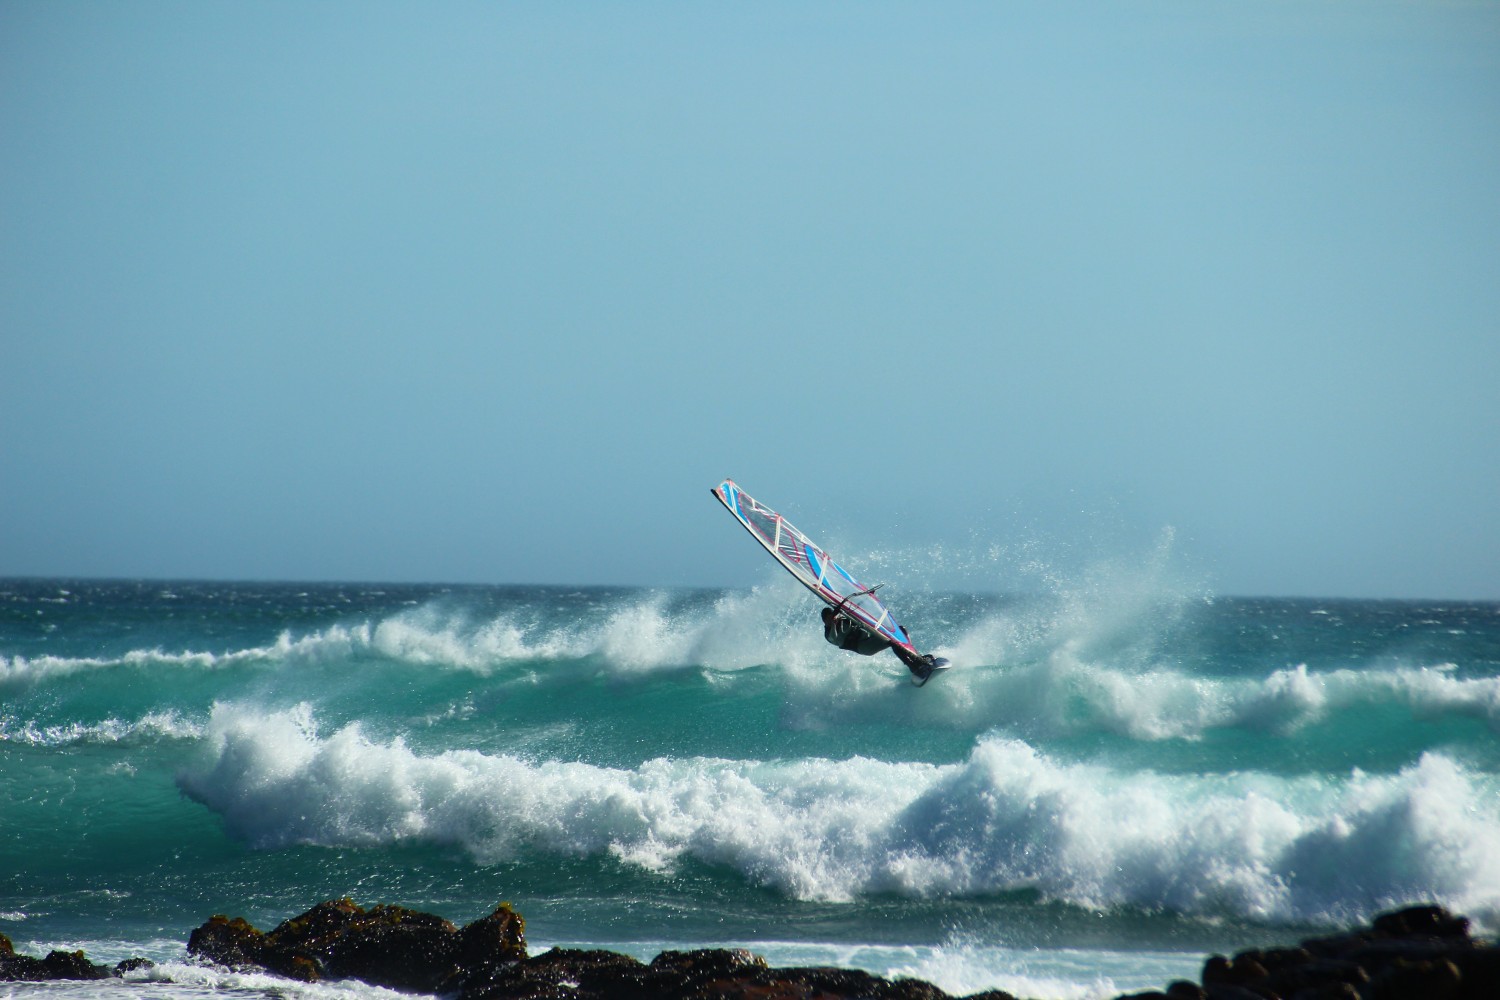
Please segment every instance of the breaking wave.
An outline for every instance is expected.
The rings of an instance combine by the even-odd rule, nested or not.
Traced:
[[[221,703],[207,726],[208,760],[178,776],[182,791],[219,813],[229,833],[261,849],[299,844],[370,847],[417,842],[459,847],[481,864],[530,855],[609,856],[650,871],[668,870],[683,857],[723,868],[797,899],[844,900],[872,894],[977,896],[1022,889],[1087,908],[1133,907],[1262,919],[1337,923],[1366,918],[1383,908],[1429,898],[1491,923],[1500,912],[1500,808],[1495,781],[1436,751],[1394,774],[1280,777],[1252,772],[1201,776],[1165,775],[1053,760],[1020,740],[984,736],[962,763],[939,765],[854,758],[777,761],[655,758],[629,769],[570,762],[536,762],[467,750],[420,755],[399,739],[375,742],[355,723],[323,736],[309,706],[272,714]]]
[[[1458,677],[1456,665],[1370,667],[1366,669],[1311,670],[1303,663],[1254,678],[1220,678],[1197,676],[1169,668],[1134,670],[1084,660],[1066,645],[1034,662],[948,672],[942,693],[931,699],[926,714],[962,725],[1003,725],[1023,734],[1044,737],[1103,731],[1137,740],[1196,739],[1213,730],[1236,728],[1290,734],[1324,721],[1334,712],[1361,707],[1392,706],[1419,718],[1462,717],[1478,719],[1500,734],[1500,677]]]

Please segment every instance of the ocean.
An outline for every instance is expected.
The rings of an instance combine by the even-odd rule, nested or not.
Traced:
[[[894,656],[858,657],[824,643],[812,598],[772,566],[757,586],[737,590],[36,580],[0,580],[0,929],[26,954],[83,948],[96,963],[143,955],[159,964],[106,983],[0,984],[0,997],[395,997],[357,982],[305,985],[192,964],[184,941],[211,914],[241,915],[264,930],[328,897],[415,907],[467,923],[509,900],[525,918],[532,953],[557,945],[605,947],[649,959],[662,949],[744,945],[780,965],[834,964],[926,979],[956,995],[994,987],[1035,998],[1099,998],[1197,976],[1205,954],[1288,942],[1410,902],[1438,901],[1492,932],[1500,925],[1500,603],[1217,598],[1156,587],[1061,585],[1033,594],[882,592],[921,646],[953,659],[953,668],[917,689]]]

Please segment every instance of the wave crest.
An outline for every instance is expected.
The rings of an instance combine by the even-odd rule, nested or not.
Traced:
[[[1127,906],[1270,919],[1333,922],[1367,918],[1383,908],[1428,898],[1488,921],[1500,913],[1500,813],[1493,781],[1433,752],[1395,774],[1289,778],[1254,773],[1211,776],[1164,775],[1053,761],[1023,742],[988,736],[958,764],[808,759],[789,762],[656,758],[628,770],[573,762],[539,762],[462,750],[422,756],[399,739],[374,742],[355,723],[323,737],[308,706],[268,715],[220,704],[207,727],[212,759],[178,776],[181,790],[220,814],[230,833],[262,849],[297,844],[373,847],[411,840],[458,846],[483,864],[531,853],[577,856],[609,854],[649,870],[666,869],[682,856],[738,871],[746,879],[801,899],[848,899],[871,893],[974,896],[1024,888],[1085,907]]]

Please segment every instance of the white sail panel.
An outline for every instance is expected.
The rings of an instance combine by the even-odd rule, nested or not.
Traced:
[[[748,495],[731,480],[726,480],[711,491],[736,518],[787,571],[827,603],[894,643],[913,650],[907,635],[873,593],[874,588],[864,586],[779,513]]]

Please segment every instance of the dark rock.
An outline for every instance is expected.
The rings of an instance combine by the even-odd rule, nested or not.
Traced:
[[[463,988],[478,989],[495,981],[502,971],[527,957],[524,929],[524,919],[507,904],[503,904],[489,915],[467,925],[460,931],[454,967],[443,985],[442,992]]]
[[[802,997],[810,994],[805,986],[775,979],[783,970],[770,970],[763,958],[743,950],[704,949],[687,952],[664,952],[648,966],[614,984],[585,981],[584,986],[612,986],[617,990],[628,988],[628,992],[605,991],[599,995],[610,999],[653,1000],[666,997],[675,1000],[705,1000],[744,996],[751,997]]]
[[[54,979],[96,980],[113,977],[113,972],[109,967],[92,963],[87,959],[83,951],[66,952],[54,950],[41,961],[48,974],[45,978]]]
[[[1405,959],[1399,959],[1372,981],[1366,994],[1373,1000],[1406,1000],[1411,997],[1426,1000],[1448,1000],[1457,995],[1462,981],[1458,968],[1449,960],[1426,960],[1413,962]]]
[[[733,983],[760,984],[759,976],[769,970],[763,958],[743,949],[700,949],[689,951],[663,951],[652,961],[645,975],[640,978],[641,996],[706,997],[722,995]]]
[[[328,978],[352,978],[395,989],[431,992],[461,988],[471,976],[487,982],[498,968],[525,958],[524,922],[506,905],[461,930],[443,917],[395,906],[379,905],[366,910],[347,898],[327,901],[263,934],[243,919],[216,916],[193,932],[188,945],[189,953],[231,967],[258,967],[307,982]]]
[[[553,949],[538,956],[493,967],[491,974],[483,978],[472,978],[464,984],[461,996],[466,1000],[535,1000],[564,996],[577,1000],[607,997],[646,997],[655,995],[643,983],[648,966],[631,957],[601,950]]]
[[[506,905],[461,929],[440,917],[386,905],[364,910],[348,899],[328,901],[264,934],[241,919],[216,916],[192,934],[189,952],[228,965],[251,965],[299,978],[348,977],[399,989],[435,992],[473,1000],[952,1000],[940,988],[917,979],[888,980],[862,971],[822,967],[770,968],[763,958],[739,948],[663,952],[648,964],[608,951],[555,949],[534,957],[527,955],[523,919]],[[1500,997],[1500,948],[1469,936],[1468,921],[1437,907],[1414,907],[1379,916],[1370,926],[1339,935],[1307,939],[1297,946],[1210,956],[1203,966],[1202,985],[1177,980],[1165,992],[1145,991],[1124,1000],[1495,1000]],[[1016,1000],[1002,990],[974,994],[966,1000]],[[9,942],[0,937],[0,968],[8,961]]]
[[[264,934],[240,917],[231,918],[217,913],[191,933],[187,947],[189,955],[201,957],[220,965],[235,967],[260,964],[261,953],[265,947]]]
[[[841,1000],[855,997],[873,1000],[950,1000],[947,994],[929,983],[905,979],[891,981],[861,971],[822,967],[773,969],[760,957],[742,949],[712,949],[662,952],[649,966],[610,952],[555,949],[504,968],[484,983],[470,983],[462,994],[463,1000],[549,1000],[566,997],[570,1000]],[[976,995],[977,1000],[1015,1000],[1001,990]]]
[[[1347,960],[1362,965],[1369,973],[1372,979],[1378,978],[1381,973],[1398,962],[1418,963],[1442,960],[1452,955],[1470,950],[1475,946],[1472,940],[1466,938],[1445,940],[1425,937],[1375,940],[1361,946],[1347,955]]]
[[[42,959],[16,953],[13,944],[7,936],[0,934],[0,981],[98,980],[112,977],[117,974],[108,967],[89,962],[83,951],[67,952],[55,950]]]
[[[1356,987],[1348,983],[1338,983],[1304,988],[1288,996],[1285,1000],[1363,1000],[1361,993]]]
[[[472,963],[488,963],[517,961],[527,958],[524,919],[507,904],[501,905],[489,915],[465,926],[460,932],[459,956],[462,961]]]
[[[1311,961],[1313,957],[1308,949],[1302,947],[1254,950],[1238,953],[1235,958],[1236,965],[1242,962],[1254,961],[1266,970],[1268,974],[1274,976],[1281,970]]]
[[[1310,938],[1302,941],[1302,948],[1308,951],[1314,956],[1329,957],[1342,957],[1372,941],[1375,935],[1368,931],[1359,931],[1351,933],[1325,937]]]
[[[396,907],[378,906],[348,921],[303,939],[293,938],[292,947],[308,951],[321,961],[325,975],[342,978],[350,977],[392,988],[424,992],[434,991],[454,974],[459,950],[459,928],[441,918]]]
[[[1436,906],[1415,906],[1377,916],[1369,926],[1337,935],[1305,939],[1299,947],[1244,951],[1232,958],[1213,954],[1204,963],[1201,990],[1192,983],[1174,983],[1166,992],[1170,1000],[1264,1000],[1273,996],[1289,1000],[1497,1000],[1500,996],[1500,949],[1491,941],[1477,941],[1470,936],[1468,919]]]
[[[1412,907],[1376,916],[1372,926],[1377,933],[1395,937],[1426,936],[1468,938],[1469,920],[1465,917],[1456,917],[1442,907],[1429,905]]]
[[[1271,987],[1286,996],[1308,991],[1326,988],[1333,989],[1340,984],[1348,984],[1357,990],[1363,984],[1369,982],[1370,978],[1364,967],[1354,962],[1330,958],[1310,959],[1298,964],[1281,966],[1272,976]]]
[[[890,981],[863,971],[835,968],[812,967],[772,969],[755,977],[756,981],[770,987],[791,987],[802,992],[785,992],[788,997],[811,997],[826,996],[832,998],[871,998],[875,1000],[948,1000],[949,995],[925,981],[906,979]]]
[[[265,935],[260,964],[276,970],[289,964],[300,972],[316,971],[315,978],[356,978],[369,983],[397,989],[434,991],[455,968],[459,939],[458,928],[442,917],[394,906],[378,905],[366,911],[348,898],[323,902],[301,915],[284,922]]]
[[[214,916],[191,933],[188,944],[188,954],[231,968],[259,968],[304,982],[313,982],[322,978],[322,968],[312,956],[279,947],[271,942],[266,935],[241,917],[230,918],[222,914]]]
[[[1205,987],[1212,984],[1244,986],[1266,980],[1269,976],[1268,970],[1257,958],[1255,952],[1246,952],[1231,960],[1221,955],[1213,955],[1206,961],[1201,979]]]
[[[702,949],[690,951],[662,951],[650,964],[652,969],[661,971],[680,970],[696,978],[706,977],[715,978],[753,973],[769,968],[764,958],[754,954],[745,949]]]
[[[1241,986],[1222,982],[1210,983],[1204,982],[1204,989],[1206,1000],[1266,1000],[1265,994]]]
[[[771,970],[760,980],[773,982],[794,983],[805,988],[840,996],[877,996],[884,981],[865,971],[830,967],[792,967]]]
[[[1485,947],[1454,953],[1450,959],[1460,972],[1463,980],[1459,995],[1463,1000],[1492,1000],[1500,995],[1500,947]]]

